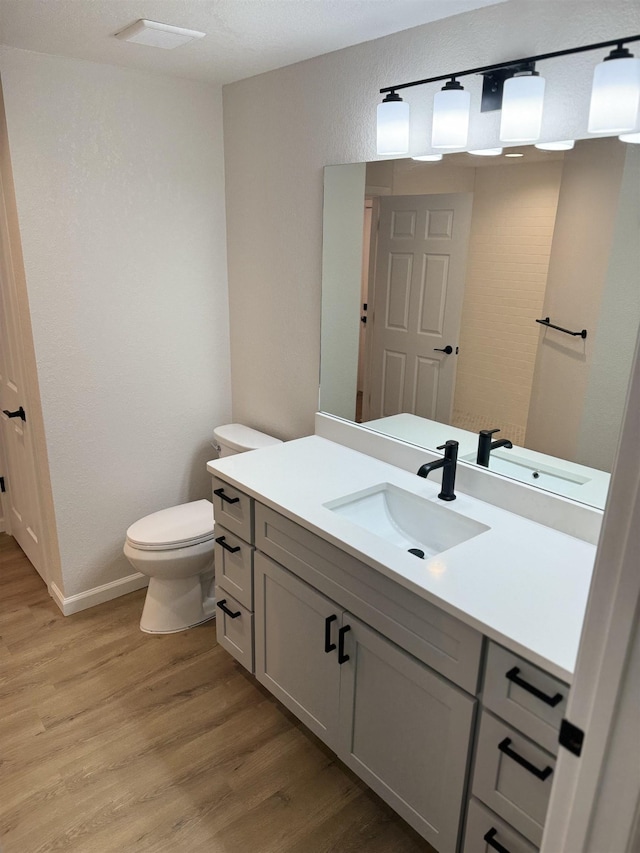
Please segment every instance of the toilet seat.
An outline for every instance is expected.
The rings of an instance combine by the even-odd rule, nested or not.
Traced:
[[[214,536],[213,507],[209,500],[198,500],[155,512],[137,521],[127,529],[126,541],[129,546],[137,550],[160,551],[189,547],[212,540]]]

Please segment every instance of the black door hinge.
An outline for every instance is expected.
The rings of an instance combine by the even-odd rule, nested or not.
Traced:
[[[0,490],[1,494],[6,492],[5,481],[4,477],[0,477]]]
[[[568,721],[567,719],[563,719],[560,728],[559,741],[560,745],[564,747],[576,756],[580,756],[585,735],[584,731]]]

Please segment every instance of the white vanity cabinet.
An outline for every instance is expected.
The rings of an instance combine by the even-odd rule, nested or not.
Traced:
[[[416,593],[317,534],[216,478],[214,484],[217,595],[226,606],[218,614],[217,639],[268,689],[440,853],[534,853],[540,844],[555,765],[558,731],[566,706],[568,687],[509,650],[483,638],[479,632]]]

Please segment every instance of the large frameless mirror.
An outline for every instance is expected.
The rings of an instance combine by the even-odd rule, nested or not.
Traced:
[[[550,152],[531,147],[508,149],[496,158],[454,153],[433,164],[404,159],[325,167],[322,332],[320,410],[431,450],[451,437],[460,441],[459,458],[476,465],[480,430],[499,430],[491,440],[505,439],[513,445],[492,450],[488,469],[598,507],[604,507],[623,412],[629,375],[640,322],[640,146],[604,138],[578,141],[573,150]]]

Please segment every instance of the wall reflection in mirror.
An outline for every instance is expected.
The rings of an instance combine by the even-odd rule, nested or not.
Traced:
[[[514,446],[495,447],[488,458],[490,470],[595,506],[604,506],[624,408],[627,387],[640,321],[640,147],[609,138],[578,141],[572,151],[554,152],[532,148],[504,149],[521,157],[480,157],[465,153],[449,155],[435,164],[404,159],[325,167],[320,410],[431,450],[451,437],[460,441],[460,459],[477,464],[478,432],[498,429],[491,441],[508,440]]]

